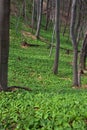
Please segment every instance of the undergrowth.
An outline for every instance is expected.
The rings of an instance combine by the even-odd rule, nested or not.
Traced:
[[[49,55],[50,49],[48,49],[48,45],[46,42],[46,40],[51,41],[51,36],[52,32],[50,31],[41,30],[41,35],[45,40],[45,41],[37,40],[30,37],[24,37],[21,33],[23,30],[31,32],[31,28],[27,26],[25,26],[21,21],[19,24],[17,30],[16,29],[16,22],[15,18],[11,17],[10,38],[10,44],[9,61],[8,82],[8,86],[23,86],[31,88],[32,89],[31,93],[24,90],[17,90],[14,92],[1,92],[0,95],[0,130],[86,130],[87,128],[87,110],[86,112],[87,104],[87,90],[85,89],[73,89],[72,86],[72,56],[73,56],[72,52],[68,55],[67,55],[65,50],[60,49],[60,55],[59,72],[57,76],[53,75],[52,71],[53,67],[55,51],[55,48],[53,48],[52,55],[50,58]],[[23,48],[21,46],[21,42],[23,41],[25,40],[29,43],[33,44],[37,44],[41,45],[37,47],[33,47]],[[62,36],[62,33],[61,35],[61,46],[64,48],[70,47],[71,50],[72,48],[70,41],[68,46],[66,40],[67,38]],[[86,85],[86,74],[83,78],[82,83]]]

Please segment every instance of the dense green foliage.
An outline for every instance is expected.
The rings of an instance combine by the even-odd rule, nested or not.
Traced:
[[[30,37],[23,37],[21,31],[25,30],[31,32],[31,30],[29,26],[25,26],[22,22],[18,23],[17,31],[16,29],[16,25],[17,23],[15,18],[11,18],[10,37],[11,41],[10,43],[9,66],[9,71],[8,75],[9,77],[8,82],[9,86],[24,86],[29,87],[33,90],[30,92],[23,90],[17,90],[14,92],[6,92],[8,93],[2,92],[0,94],[0,130],[86,130],[87,128],[87,90],[85,89],[73,89],[71,85],[72,85],[72,64],[71,66],[72,58],[72,52],[70,52],[70,55],[67,55],[65,50],[60,49],[60,58],[59,73],[57,76],[53,75],[52,70],[54,59],[54,54],[55,48],[53,48],[52,57],[49,57],[49,53],[50,51],[46,42],[40,40],[35,40]],[[45,30],[41,30],[41,36],[45,38],[45,41],[48,40],[49,43],[51,41],[51,37],[52,31],[50,30],[49,29],[47,33]],[[20,43],[25,39],[28,43],[41,45],[37,47],[35,47],[21,48],[21,44]],[[61,34],[61,47],[65,48],[69,47],[68,48],[72,49],[72,47],[70,43],[66,43],[67,38],[63,38]],[[87,83],[86,82],[86,76],[84,76],[82,80],[83,84]]]
[[[62,90],[55,92],[48,92],[42,93],[40,92],[36,93],[32,92],[32,94],[30,93],[21,91],[13,93],[2,93],[0,97],[4,99],[0,100],[0,108],[1,106],[0,113],[0,118],[1,122],[0,127],[3,128],[7,128],[12,130],[12,128],[15,128],[15,130],[37,130],[35,129],[42,130],[64,130],[76,129],[85,130],[87,127],[87,110],[86,112],[87,105],[87,96],[85,92],[83,93],[80,91],[77,92],[73,91],[66,91],[62,89]],[[77,96],[78,93],[78,98]],[[85,94],[86,96],[83,95]]]

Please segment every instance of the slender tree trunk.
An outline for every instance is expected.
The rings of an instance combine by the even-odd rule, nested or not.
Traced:
[[[77,5],[76,0],[73,0],[72,3],[71,16],[70,30],[72,43],[73,47],[73,53],[74,51],[73,58],[73,86],[78,86],[79,85],[78,82],[78,45],[76,41],[75,29],[76,15],[76,3]]]
[[[55,24],[54,24],[52,37],[52,41],[50,47],[50,53],[49,55],[51,58],[53,46],[54,41],[55,29]]]
[[[26,0],[23,0],[23,17],[25,21],[27,20],[26,11]]]
[[[43,0],[40,0],[40,5],[39,16],[37,26],[36,37],[39,38],[40,30],[41,23],[42,17],[42,10],[43,4]]]
[[[40,9],[40,1],[42,0],[37,0],[37,22],[38,24],[39,15],[40,11],[39,13]]]
[[[86,55],[87,52],[85,52],[83,65],[84,69],[86,69],[86,63],[87,53]],[[87,47],[86,45],[86,49],[87,51]]]
[[[85,34],[84,40],[82,46],[80,54],[80,60],[79,67],[79,71],[78,76],[79,86],[81,86],[81,77],[84,72],[84,70],[86,66],[86,60],[87,46],[87,34]]]
[[[0,90],[5,90],[3,91],[7,90],[7,81],[8,67],[8,62],[9,48],[9,20],[10,6],[10,0],[0,0]]]
[[[34,17],[35,13],[35,0],[33,0],[33,4],[32,15],[32,24],[31,22],[32,27],[32,31],[33,33],[34,26],[34,22],[35,18],[34,20],[35,15]]]
[[[80,66],[81,72],[83,72],[85,68],[85,64],[86,56],[87,42],[87,34],[85,34],[84,40],[82,46],[80,56]]]
[[[60,43],[60,0],[56,0],[56,10],[55,17],[55,21],[56,29],[55,27],[56,35],[56,50],[54,63],[53,72],[55,74],[59,73],[58,72],[59,59],[59,55]]]
[[[47,11],[46,16],[46,23],[45,30],[47,30],[49,22],[50,15],[49,4],[49,0],[47,0],[47,4],[46,11]]]
[[[71,6],[71,0],[70,0],[69,4],[68,11],[66,19],[65,25],[63,33],[63,37],[65,33],[67,28],[69,18]]]

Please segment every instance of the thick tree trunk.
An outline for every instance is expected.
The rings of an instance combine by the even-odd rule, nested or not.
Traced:
[[[56,50],[54,63],[53,72],[55,74],[59,73],[58,72],[59,59],[59,55],[60,43],[60,0],[56,0],[56,10],[55,17],[55,21],[56,29],[55,27],[56,35]]]
[[[36,37],[39,38],[40,30],[41,23],[42,17],[42,10],[43,4],[43,0],[40,0],[40,5],[39,16],[37,26]]]
[[[10,0],[0,0],[0,90],[5,90],[3,91],[7,90],[7,81],[8,67],[8,62],[9,48],[9,19],[10,5]]]

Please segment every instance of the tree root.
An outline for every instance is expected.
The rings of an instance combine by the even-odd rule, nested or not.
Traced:
[[[12,87],[8,87],[4,90],[5,89],[0,89],[0,93],[2,91],[8,92],[12,92],[15,91],[19,89],[23,89],[27,91],[33,91],[31,89],[27,87],[15,86],[10,86]]]

